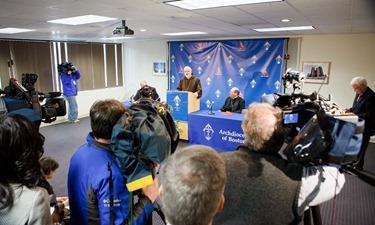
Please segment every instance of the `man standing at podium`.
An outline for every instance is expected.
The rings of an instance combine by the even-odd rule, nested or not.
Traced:
[[[185,91],[192,92],[195,94],[198,99],[201,98],[202,94],[202,89],[200,79],[192,74],[192,70],[189,66],[185,66],[184,69],[184,76],[179,82],[178,87],[177,85],[177,90],[181,91]]]

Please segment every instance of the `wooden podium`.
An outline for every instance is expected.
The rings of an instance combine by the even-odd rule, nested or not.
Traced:
[[[195,111],[200,110],[200,99],[197,99],[195,94],[191,92],[184,91],[168,90],[167,93],[167,104],[171,106],[173,109],[173,117],[175,121],[177,121],[179,127],[181,131],[180,134],[180,139],[184,140],[188,140],[188,114]]]

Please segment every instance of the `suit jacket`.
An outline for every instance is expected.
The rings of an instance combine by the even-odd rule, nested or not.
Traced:
[[[227,98],[224,104],[220,110],[221,111],[228,111],[237,113],[241,113],[242,109],[246,108],[245,107],[245,101],[240,97],[238,97],[234,99],[230,98],[232,97],[227,97]]]
[[[154,100],[158,100],[159,98],[159,96],[156,90],[156,88],[148,86],[152,89],[152,93],[151,98]],[[137,92],[133,99],[135,101],[136,101],[142,97],[140,93],[140,92],[142,89],[141,87]]]
[[[223,210],[214,217],[213,225],[250,225],[254,224],[258,225],[263,224],[271,225],[288,224],[297,224],[301,219],[301,215],[298,211],[298,199],[302,175],[302,164],[298,163],[289,163],[277,155],[256,152],[244,146],[239,146],[237,150],[233,152],[224,152],[219,154],[224,159],[226,167],[227,179],[224,192],[225,201]]]
[[[370,88],[368,87],[362,94],[358,99],[359,94],[356,94],[353,102],[353,106],[350,109],[350,111],[357,115],[360,119],[361,118],[365,120],[365,129],[364,134],[370,135],[374,135],[375,133],[375,95],[374,91]]]
[[[0,210],[0,224],[22,224],[45,225],[52,225],[52,217],[50,211],[50,198],[46,190],[41,187],[29,188],[23,185],[17,184],[11,184],[14,191],[14,202],[12,208],[8,207]]]

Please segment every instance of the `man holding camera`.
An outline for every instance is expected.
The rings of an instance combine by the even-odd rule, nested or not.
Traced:
[[[71,220],[72,225],[107,224],[121,225],[125,224],[142,225],[147,223],[154,209],[153,204],[158,196],[158,177],[155,178],[152,185],[141,188],[138,197],[138,201],[135,205],[131,204],[133,196],[128,190],[126,186],[127,182],[111,149],[111,142],[112,130],[120,118],[124,115],[126,108],[121,102],[113,99],[95,101],[90,110],[90,121],[92,130],[88,135],[86,144],[77,149],[70,161],[68,176],[68,192],[70,204]],[[135,168],[128,168],[131,170]]]
[[[249,107],[242,122],[242,127],[245,137],[244,145],[240,145],[235,152],[226,152],[221,154],[225,162],[227,170],[227,181],[224,194],[226,200],[222,212],[217,214],[214,220],[214,224],[298,224],[301,220],[305,210],[312,206],[318,205],[334,197],[342,188],[345,182],[345,177],[335,167],[323,166],[307,166],[297,163],[288,162],[281,158],[278,151],[284,142],[284,129],[282,125],[282,110],[265,103],[253,103]]]
[[[74,66],[71,63],[67,62],[60,65],[59,66],[60,77],[63,89],[63,94],[69,105],[68,110],[68,117],[69,123],[73,123],[76,124],[81,122],[78,119],[78,107],[76,99],[77,93],[77,80],[80,79],[81,75],[80,71]]]

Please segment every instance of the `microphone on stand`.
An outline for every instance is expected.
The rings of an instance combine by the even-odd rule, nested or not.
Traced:
[[[214,102],[213,100],[210,106],[210,112],[207,114],[212,115],[216,114],[213,112],[212,113],[212,109]]]

